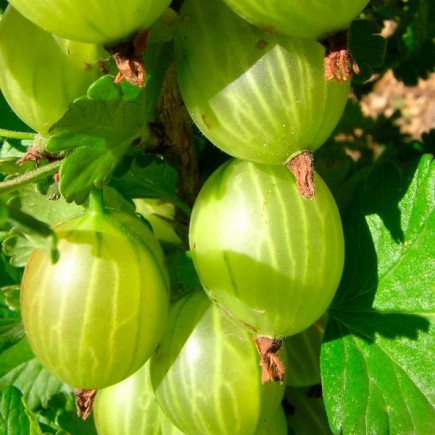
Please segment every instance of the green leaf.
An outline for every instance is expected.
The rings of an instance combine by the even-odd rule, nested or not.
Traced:
[[[285,392],[284,401],[285,410],[288,415],[288,425],[291,433],[298,435],[327,435],[331,434],[320,389],[316,386],[309,388],[293,388],[287,387]]]
[[[0,401],[0,433],[10,435],[42,435],[42,432],[35,417],[27,407],[19,390],[13,387],[10,387],[3,392]]]
[[[20,320],[12,319],[8,319],[0,318],[0,353],[2,352],[22,339],[25,335],[24,329]]]
[[[145,198],[166,200],[179,207],[188,214],[190,214],[190,208],[177,197],[175,192],[177,184],[178,175],[175,169],[165,161],[156,157],[151,156],[147,156],[140,159],[136,159],[127,173],[119,179],[113,179],[111,185],[124,196],[131,199],[136,198]]]
[[[51,200],[37,192],[34,185],[28,185],[13,193],[8,203],[8,205],[12,206],[51,226],[61,221],[65,220],[83,212],[84,208],[75,204],[69,204],[62,197],[55,200]]]
[[[8,204],[8,211],[9,215],[8,220],[15,226],[11,231],[11,236],[4,241],[3,246],[4,252],[7,254],[9,248],[16,247],[19,251],[22,256],[23,252],[23,243],[16,242],[19,246],[15,246],[14,241],[9,240],[15,237],[16,232],[22,234],[33,248],[42,250],[48,254],[53,262],[57,261],[59,254],[57,248],[57,238],[55,234],[47,224],[35,218],[31,215],[23,212],[18,208]],[[16,263],[17,267],[20,264]]]
[[[74,201],[80,205],[87,199],[93,186],[101,188],[107,184],[113,172],[134,141],[148,139],[149,132],[142,131],[145,120],[137,116],[141,111],[141,106],[133,102],[124,102],[119,94],[118,99],[105,101],[94,100],[90,98],[82,98],[74,102],[62,120],[55,125],[52,130],[53,136],[48,140],[47,149],[51,151],[57,151],[77,148],[64,159],[60,172],[60,190],[69,202]]]
[[[26,338],[24,338],[13,346],[0,354],[0,391],[4,391],[11,386],[18,388],[23,394],[30,409],[36,409],[41,406],[46,408],[50,399],[64,387],[63,383],[55,378],[46,371],[37,360],[34,355]]]
[[[356,20],[351,23],[349,38],[349,47],[353,57],[360,69],[360,74],[353,77],[353,81],[356,83],[362,83],[370,78],[373,73],[373,68],[383,66],[385,56],[387,41],[381,36],[379,34],[381,30],[376,23],[366,20]]]
[[[171,295],[172,299],[177,299],[190,291],[198,290],[201,291],[202,287],[195,269],[189,252],[186,252],[177,250],[167,256],[167,262],[170,279],[171,289]]]
[[[68,204],[62,197],[55,200],[50,200],[36,191],[35,186],[31,185],[27,185],[16,191],[8,202],[8,206],[25,214],[31,216],[43,225],[51,226],[56,223],[69,218],[83,212],[84,208],[73,204]],[[31,251],[36,248],[44,250],[52,256],[53,240],[46,237],[45,232],[42,237],[32,229],[25,227],[19,229],[13,228],[3,244],[3,252],[11,258],[11,264],[17,267],[22,267],[26,264]],[[46,234],[51,235],[51,230]]]
[[[60,190],[69,202],[74,201],[78,204],[84,203],[93,187],[101,188],[107,184],[116,168],[128,151],[142,151],[151,139],[152,135],[149,123],[154,120],[156,106],[163,82],[164,73],[172,58],[168,43],[152,44],[146,52],[145,60],[148,70],[146,86],[142,89],[136,88],[129,84],[115,85],[111,76],[104,76],[90,87],[87,96],[75,100],[62,119],[52,127],[46,150],[53,152],[64,150],[73,150],[64,160],[60,172]]]
[[[354,198],[343,220],[346,244],[345,268],[339,289],[331,307],[321,357],[324,396],[330,424],[334,433],[402,433],[427,434],[433,430],[435,393],[433,379],[435,360],[431,351],[434,342],[433,327],[435,268],[435,219],[434,206],[435,180],[432,156],[425,155],[402,176],[394,164],[380,163],[355,192]]]

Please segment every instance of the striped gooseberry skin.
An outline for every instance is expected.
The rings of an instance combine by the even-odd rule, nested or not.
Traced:
[[[77,41],[107,45],[127,39],[138,30],[147,28],[156,21],[169,5],[171,0],[109,0],[31,0],[10,0],[11,4],[32,22],[44,29],[61,37]]]
[[[26,266],[21,287],[21,308],[23,324],[33,351],[44,367],[55,376],[71,386],[89,389],[99,389],[116,383],[126,378],[140,368],[151,355],[163,334],[169,306],[169,288],[162,250],[148,226],[135,216],[122,212],[106,211],[102,214],[82,214],[53,227],[58,240],[60,259],[53,265],[47,254],[39,250],[33,251]]]
[[[345,106],[349,90],[349,82],[326,81],[324,77],[324,47],[316,41],[296,38],[268,33],[246,22],[232,11],[220,0],[185,0],[175,43],[177,75],[184,102],[194,122],[205,136],[216,146],[234,157],[264,164],[282,164],[305,149],[313,151],[324,143],[339,121]]]
[[[121,382],[98,391],[93,407],[94,420],[98,435],[114,435],[118,434],[127,435],[147,434],[148,435],[161,435],[159,416],[161,411],[157,402],[156,402],[150,379],[149,368],[149,360],[141,368],[132,375]]]
[[[93,407],[94,420],[98,435],[179,435],[183,434],[164,414],[156,400],[150,377],[150,360],[129,378],[116,384],[98,391]]]
[[[50,127],[63,116],[69,105],[74,99],[86,94],[87,88],[98,78],[104,74],[97,66],[99,60],[107,56],[102,46],[80,43],[66,40],[56,37],[31,23],[9,5],[0,22],[0,88],[7,102],[17,115],[29,126],[42,135],[47,135]]]
[[[350,23],[364,8],[368,4],[369,0],[275,0],[265,0],[260,2],[256,0],[222,0],[241,16],[250,22],[270,32],[275,32],[303,38],[317,39],[334,33],[346,29]]]
[[[261,165],[245,161],[234,160],[225,163],[208,179],[199,194],[193,208],[189,235],[192,260],[204,288],[210,298],[234,318],[260,335],[274,338],[296,334],[310,326],[325,312],[332,299],[340,281],[344,260],[344,244],[342,226],[338,210],[330,191],[319,176],[315,176],[316,194],[313,200],[304,200],[298,191],[293,174],[284,166]]]
[[[235,322],[216,306],[210,302],[204,292],[193,292],[180,299],[171,307],[167,330],[155,354],[151,359],[151,379],[158,402],[167,416],[186,434],[254,434],[259,424],[275,414],[280,405],[284,390],[284,383],[270,383],[262,384],[258,353],[250,333]]]

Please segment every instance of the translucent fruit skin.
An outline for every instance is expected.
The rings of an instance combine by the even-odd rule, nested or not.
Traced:
[[[44,367],[55,376],[71,386],[90,389],[99,389],[116,383],[128,377],[142,366],[151,355],[163,334],[169,306],[169,284],[162,251],[155,237],[145,224],[135,216],[126,213],[106,211],[103,215],[83,214],[53,227],[58,239],[59,261],[53,265],[47,255],[39,250],[33,251],[24,272],[21,287],[21,308],[23,324],[33,351]]]
[[[204,292],[193,292],[178,300],[171,308],[166,332],[155,354],[151,359],[151,380],[159,403],[166,415],[186,434],[229,434],[254,434],[259,424],[273,416],[280,406],[284,390],[284,383],[261,383],[261,368],[259,364],[259,356],[250,333],[240,326],[208,300]]]
[[[98,435],[180,435],[184,434],[171,422],[161,409],[156,399],[152,386],[150,376],[150,360],[140,369],[127,379],[109,387],[99,390],[94,403],[93,410],[94,420]]]
[[[177,75],[183,99],[192,118],[203,134],[216,146],[232,156],[264,164],[283,164],[290,158],[304,150],[314,151],[324,143],[338,123],[345,107],[349,90],[349,82],[326,81],[324,77],[324,47],[316,41],[268,33],[246,22],[231,10],[220,0],[186,0],[182,8],[179,28],[175,40]]]
[[[109,45],[127,39],[140,29],[145,29],[155,22],[170,4],[170,0],[130,0],[126,1],[120,0],[31,0],[10,0],[11,4],[32,22],[52,33],[65,38],[85,42]]]
[[[88,87],[104,73],[97,68],[97,62],[108,55],[101,46],[70,41],[56,37],[33,24],[9,5],[0,22],[0,88],[9,105],[20,118],[29,126],[42,135],[47,135],[51,126],[61,118],[72,101],[78,97],[85,95]]]
[[[310,326],[325,312],[333,297],[340,281],[344,262],[344,242],[341,221],[334,199],[319,175],[315,175],[316,193],[313,200],[304,200],[298,191],[293,174],[285,166],[269,166],[234,160],[224,164],[208,179],[199,194],[193,208],[189,235],[192,260],[203,286],[209,297],[235,319],[260,335],[274,338],[296,334]]]
[[[99,390],[94,403],[93,410],[94,419],[98,435],[160,435],[160,408],[155,398],[150,379],[149,368],[149,361],[130,377],[121,382],[106,388]]]
[[[305,38],[317,39],[337,32],[346,29],[350,23],[364,8],[370,0],[265,0],[261,1],[255,0],[222,0],[241,16],[250,22],[270,32]]]

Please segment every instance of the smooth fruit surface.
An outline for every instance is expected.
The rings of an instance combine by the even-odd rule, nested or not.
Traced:
[[[222,0],[240,15],[252,23],[270,32],[275,32],[298,37],[316,39],[347,28],[352,20],[358,15],[369,2],[369,0],[299,0],[266,0],[262,1],[252,0]]]
[[[255,435],[286,435],[288,432],[286,415],[281,405],[276,412],[268,419],[260,423],[260,424],[255,433]]]
[[[108,1],[102,0],[10,0],[11,4],[32,22],[52,33],[68,39],[85,42],[103,44],[107,45],[127,38],[139,30],[148,28],[165,10],[169,6],[170,0],[114,0]]]
[[[294,176],[286,167],[260,165],[245,161],[233,160],[222,165],[206,182],[199,194],[193,208],[189,235],[192,260],[204,288],[211,299],[237,320],[260,335],[274,338],[296,334],[314,323],[326,310],[332,299],[340,281],[344,260],[344,244],[341,220],[333,197],[319,175],[315,175],[316,193],[313,200],[304,200],[298,192]]]
[[[55,226],[54,230],[58,238],[59,261],[53,265],[45,252],[37,250],[33,251],[24,272],[21,288],[21,307],[23,323],[34,353],[45,368],[55,376],[73,387],[97,389],[114,384],[128,377],[144,364],[156,347],[165,327],[169,301],[168,279],[162,251],[156,239],[147,226],[135,216],[126,213],[105,211],[102,215],[84,214]]]
[[[203,292],[193,292],[177,301],[171,309],[167,329],[155,355],[151,358],[151,379],[159,403],[166,414],[185,434],[253,434],[259,423],[275,413],[279,406],[284,390],[284,384],[267,382],[264,386],[261,382],[261,371],[258,354],[251,334],[228,317],[217,307],[211,303]]]
[[[98,69],[97,62],[107,56],[102,47],[97,45],[80,43],[61,39],[43,30],[30,22],[9,5],[0,22],[0,88],[9,105],[20,118],[33,129],[43,135],[47,135],[49,128],[62,117],[71,102],[78,97],[86,94],[87,88],[104,73]]]
[[[139,434],[160,435],[160,425],[159,416],[161,411],[154,394],[151,384],[149,372],[149,361],[130,377],[119,383],[98,391],[93,407],[94,421],[99,435],[114,435],[118,434],[129,435]]]
[[[175,41],[177,73],[183,99],[192,118],[203,134],[215,145],[232,156],[264,164],[283,164],[291,157],[305,150],[314,150],[321,146],[332,132],[341,116],[345,106],[349,90],[349,82],[326,81],[324,77],[324,47],[317,41],[270,34],[246,22],[233,12],[220,0],[186,0],[183,6],[180,24]]]

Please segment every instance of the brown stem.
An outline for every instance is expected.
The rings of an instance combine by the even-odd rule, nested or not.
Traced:
[[[176,77],[175,65],[173,63],[169,68],[166,74],[161,96],[157,108],[157,116],[156,121],[153,126],[156,134],[160,139],[160,145],[156,151],[161,152],[170,163],[177,169],[178,175],[177,196],[190,207],[192,207],[201,186],[201,181],[195,147],[193,141],[193,128],[191,119],[183,102],[179,89]],[[181,209],[176,208],[176,221],[178,226],[176,230],[182,238],[187,242],[187,235],[189,218]]]
[[[294,175],[295,176],[298,189],[304,199],[312,199],[315,194],[314,175],[313,154],[309,151],[304,151],[299,154],[292,159],[288,163],[287,161],[287,166]]]

